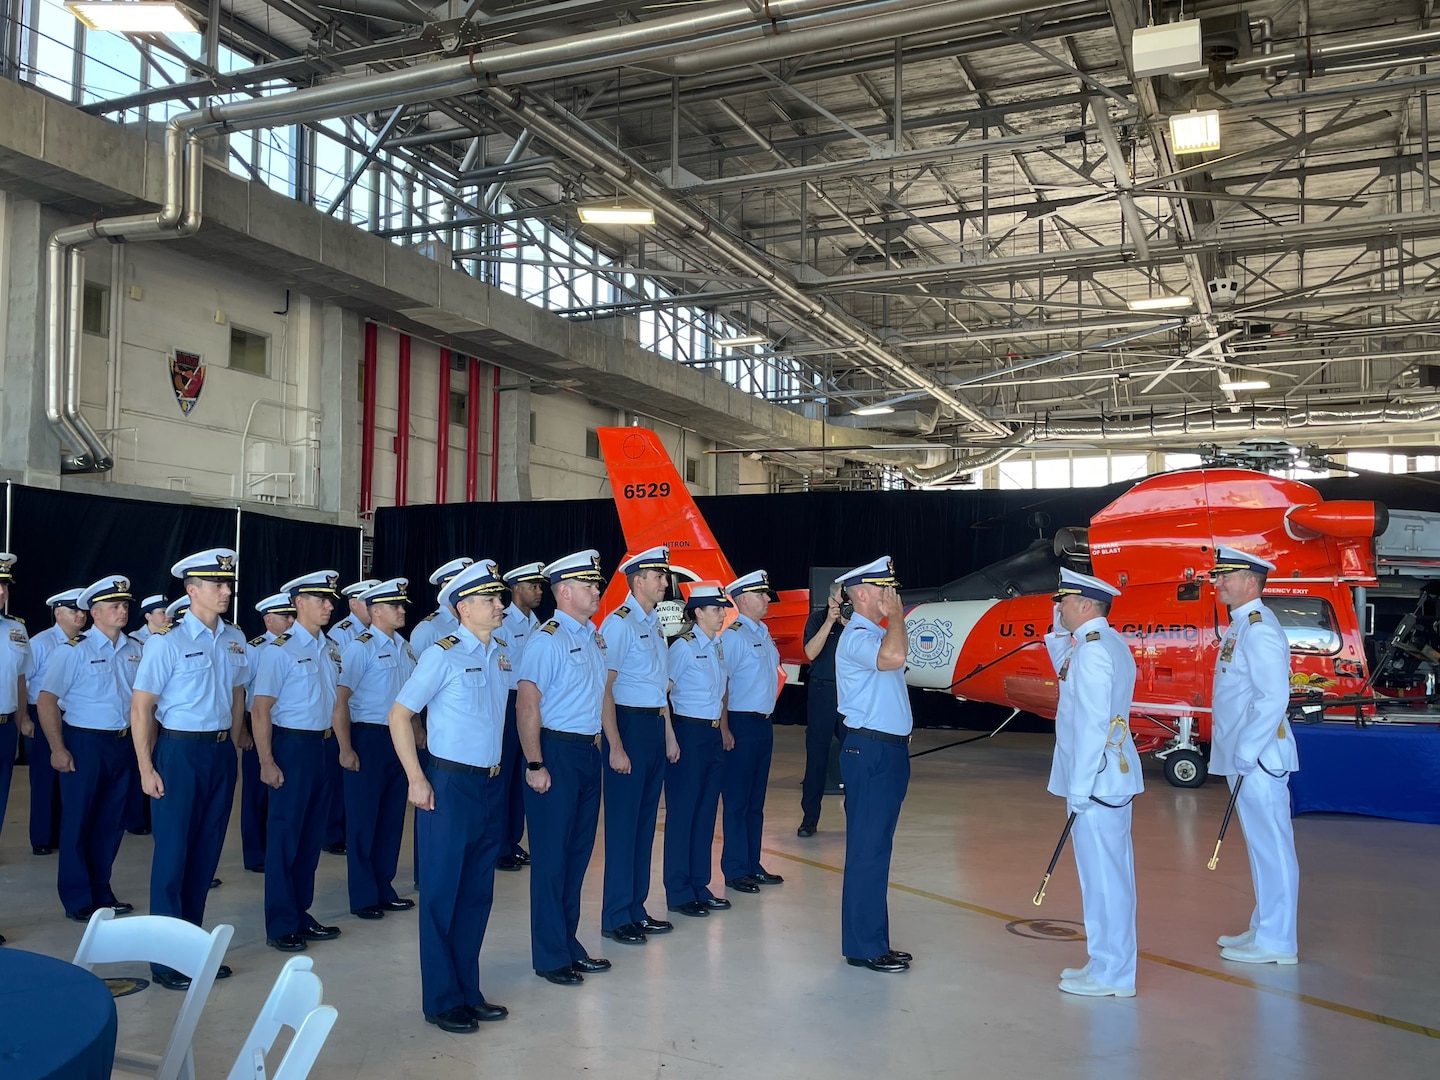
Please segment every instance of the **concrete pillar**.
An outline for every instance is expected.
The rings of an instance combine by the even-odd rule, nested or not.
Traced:
[[[5,263],[0,288],[0,321],[3,325],[3,374],[0,380],[4,403],[0,403],[0,468],[39,486],[56,487],[60,473],[60,442],[45,419],[45,380],[44,255],[49,232],[61,223],[48,221],[39,203],[6,195],[0,210],[0,258]]]
[[[530,381],[527,377],[506,372],[502,376],[500,397],[498,455],[497,501],[529,501],[532,497],[530,474],[530,422],[531,404]]]
[[[716,495],[729,495],[741,493],[740,484],[740,454],[718,454],[713,456],[715,485],[714,490]]]
[[[318,314],[320,329],[320,464],[319,509],[337,513],[340,524],[356,521],[359,493],[360,429],[359,373],[362,356],[361,319],[357,312],[325,302]]]

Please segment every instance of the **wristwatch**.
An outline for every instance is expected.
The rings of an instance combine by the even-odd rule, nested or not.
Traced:
[[[534,772],[539,771],[545,767],[543,761],[532,761],[527,763],[527,770]]]

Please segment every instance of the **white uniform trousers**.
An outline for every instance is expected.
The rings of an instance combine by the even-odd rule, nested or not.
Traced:
[[[1266,951],[1288,954],[1297,954],[1297,915],[1299,872],[1294,846],[1288,776],[1274,777],[1258,768],[1246,776],[1236,804],[1246,844],[1256,904],[1249,925],[1255,932],[1255,947]],[[1236,778],[1232,776],[1226,778],[1233,790]]]
[[[1089,957],[1089,974],[1102,985],[1131,989],[1135,986],[1137,955],[1135,927],[1136,899],[1131,831],[1131,805],[1112,808],[1092,802],[1091,809],[1077,816],[1072,832],[1073,848],[1082,895],[1083,917]]]

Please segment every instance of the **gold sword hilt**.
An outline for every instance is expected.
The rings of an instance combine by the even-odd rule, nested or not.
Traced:
[[[1207,869],[1212,871],[1216,869],[1221,845],[1223,843],[1223,839],[1218,839],[1211,857],[1207,864]]]
[[[1032,900],[1033,905],[1038,907],[1042,904],[1051,874],[1046,873],[1039,889]]]

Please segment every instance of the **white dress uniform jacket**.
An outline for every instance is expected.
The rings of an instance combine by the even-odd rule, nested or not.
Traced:
[[[1063,798],[1087,798],[1093,795],[1108,803],[1122,803],[1144,790],[1140,760],[1127,726],[1134,692],[1136,667],[1131,649],[1101,616],[1080,625],[1073,634],[1052,631],[1046,635],[1045,644],[1062,686],[1056,718],[1056,743],[1047,791]]]
[[[1233,610],[1217,657],[1212,696],[1212,738],[1210,772],[1230,777],[1256,762],[1274,776],[1298,770],[1299,765],[1293,736],[1286,716],[1289,698],[1290,662],[1288,640],[1276,616],[1258,598]]]

